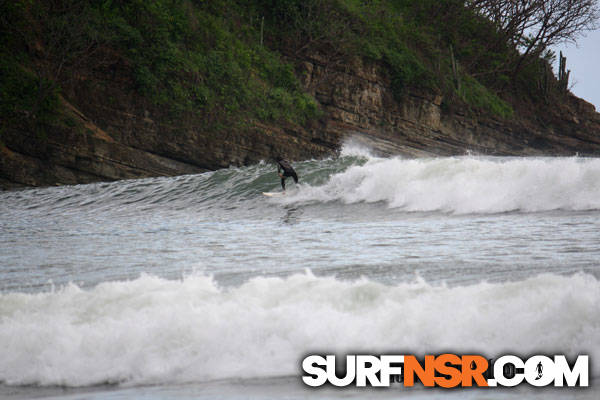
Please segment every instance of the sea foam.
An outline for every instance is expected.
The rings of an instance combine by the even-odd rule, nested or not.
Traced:
[[[284,278],[255,278],[237,287],[221,288],[208,276],[190,276],[180,280],[171,280],[145,275],[131,281],[103,283],[87,290],[73,284],[52,292],[32,294],[8,293],[0,295],[0,381],[12,385],[28,384],[82,386],[106,383],[140,384],[194,382],[218,379],[300,375],[300,359],[310,352],[394,352],[421,354],[443,352],[477,352],[493,358],[503,353],[530,354],[589,354],[592,360],[600,358],[600,328],[597,311],[600,304],[600,283],[590,275],[542,275],[518,282],[482,283],[460,287],[433,286],[423,281],[388,286],[364,279],[351,282],[329,277],[316,277],[309,272]],[[592,376],[600,375],[600,363],[592,363]]]
[[[533,212],[556,210],[600,210],[600,159],[578,158],[530,158],[460,157],[420,159],[378,158],[370,156],[365,164],[352,166],[342,172],[333,174],[324,185],[306,185],[293,195],[280,201],[288,203],[305,203],[339,201],[346,203],[369,202],[384,202],[390,207],[410,211],[436,211],[460,214],[471,213],[495,213],[511,211]]]

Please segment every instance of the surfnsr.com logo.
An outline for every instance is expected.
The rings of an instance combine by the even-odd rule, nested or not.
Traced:
[[[537,354],[525,360],[513,355],[504,355],[493,361],[489,361],[481,355],[468,355],[443,354],[435,356],[427,354],[421,361],[415,355],[347,355],[345,359],[345,370],[336,369],[336,364],[343,364],[343,360],[336,361],[336,355],[308,355],[302,362],[303,375],[302,379],[307,386],[318,387],[327,384],[339,387],[351,386],[362,387],[388,387],[395,383],[408,387],[420,382],[426,387],[441,387],[445,388],[466,387],[512,387],[525,383],[537,387],[553,386],[560,387],[587,387],[589,383],[589,360],[587,355],[579,355],[573,363],[569,363],[564,355],[555,355],[551,357]]]

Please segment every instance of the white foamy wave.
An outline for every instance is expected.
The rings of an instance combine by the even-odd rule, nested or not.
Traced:
[[[333,175],[324,186],[305,186],[297,193],[281,201],[286,202],[316,202],[341,201],[345,203],[368,202],[385,202],[391,207],[411,211],[438,211],[456,213],[493,213],[519,210],[529,212],[556,210],[587,210],[600,209],[600,159],[578,158],[498,158],[457,157],[451,158],[413,159],[390,158],[386,159],[371,158],[366,164],[352,167],[343,172]]]
[[[349,156],[369,158],[375,158],[371,148],[357,140],[350,138],[345,141],[342,146],[340,153],[341,156]]]
[[[285,278],[256,278],[236,288],[221,289],[209,277],[191,276],[177,282],[146,275],[130,282],[107,282],[86,291],[73,285],[52,293],[31,294],[11,293],[0,295],[0,380],[10,385],[27,384],[79,386],[110,382],[134,384],[151,383],[195,382],[234,377],[269,377],[299,374],[300,359],[310,351],[344,352],[348,351],[387,352],[394,349],[419,354],[443,351],[476,352],[493,357],[505,352],[521,354],[544,353],[589,354],[591,359],[600,358],[600,329],[597,312],[600,302],[600,284],[594,277],[582,274],[571,276],[543,275],[519,282],[495,284],[482,283],[464,287],[433,287],[422,281],[390,286],[367,281],[347,282],[306,273]],[[600,363],[592,363],[593,375],[599,376]]]

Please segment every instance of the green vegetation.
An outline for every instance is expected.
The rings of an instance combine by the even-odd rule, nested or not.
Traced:
[[[326,68],[342,68],[358,57],[378,63],[388,72],[393,93],[400,102],[409,90],[419,90],[442,95],[446,102],[506,118],[513,115],[514,99],[536,102],[549,96],[548,64],[536,49],[526,59],[496,25],[481,15],[481,9],[467,7],[471,2],[456,0],[80,0],[0,0],[0,107],[3,123],[42,125],[51,121],[59,105],[59,95],[66,87],[76,87],[73,77],[81,70],[128,74],[130,85],[121,90],[132,91],[165,112],[166,117],[175,120],[184,114],[199,117],[208,129],[235,123],[245,124],[254,121],[283,121],[304,124],[319,117],[320,111],[315,100],[305,92],[298,80],[291,60],[318,55]]]
[[[211,2],[210,6],[201,1],[196,3],[179,0],[130,1],[125,8],[106,1],[103,16],[114,35],[110,40],[110,44],[126,51],[126,57],[134,66],[134,73],[138,90],[152,99],[156,104],[169,106],[175,112],[193,111],[198,112],[213,120],[243,116],[264,119],[282,119],[301,123],[317,114],[316,102],[302,92],[290,65],[283,62],[277,54],[263,47],[255,40],[243,37],[243,28],[235,29],[235,22],[220,13],[214,13],[215,4]]]
[[[28,68],[29,64],[25,54],[19,53],[15,54],[12,50],[17,40],[16,35],[11,35],[5,22],[21,12],[24,6],[19,2],[8,2],[1,3],[0,50],[0,134],[6,126],[27,123],[29,128],[41,128],[40,124],[51,121],[55,116],[58,103],[58,90],[46,79],[36,74]],[[16,20],[13,26],[21,32],[25,30],[25,21]]]
[[[27,70],[6,53],[0,53],[0,114],[4,124],[15,124],[26,123],[27,127],[36,131],[42,130],[44,125],[51,122],[55,119],[58,106],[58,89],[50,82],[43,78],[38,76]]]
[[[0,43],[2,56],[21,50],[17,56],[2,57],[0,81],[3,114],[30,120],[34,109],[44,113],[51,112],[61,86],[70,84],[70,76],[79,68],[100,69],[123,65],[129,66],[135,90],[157,106],[164,107],[174,119],[184,113],[192,113],[205,118],[207,124],[214,126],[223,121],[232,122],[246,119],[279,120],[302,123],[319,115],[318,107],[313,98],[303,92],[290,64],[283,61],[279,55],[263,46],[255,39],[247,26],[238,28],[228,16],[216,11],[218,5],[214,2],[175,0],[88,1],[72,0],[49,2],[26,0],[16,2],[2,1],[2,37],[11,39]],[[36,90],[40,82],[50,82],[51,89],[43,92]],[[13,21],[24,22],[16,27]],[[25,27],[26,22],[32,24],[30,28]],[[35,72],[26,72],[25,66]]]
[[[491,91],[487,89],[476,80],[469,76],[464,76],[461,86],[458,92],[458,94],[464,102],[478,109],[485,110],[500,117],[508,118],[513,115],[513,109],[504,101]]]

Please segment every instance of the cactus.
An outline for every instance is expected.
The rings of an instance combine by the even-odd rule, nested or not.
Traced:
[[[450,47],[450,52],[452,68],[453,76],[453,80],[457,91],[460,91],[460,78],[458,72],[458,65],[454,55],[453,48],[451,44]]]
[[[563,56],[562,51],[560,52],[559,63],[559,69],[558,73],[559,89],[562,91],[567,91],[568,87],[568,83],[570,75],[571,70],[566,70],[566,58],[567,57]]]

